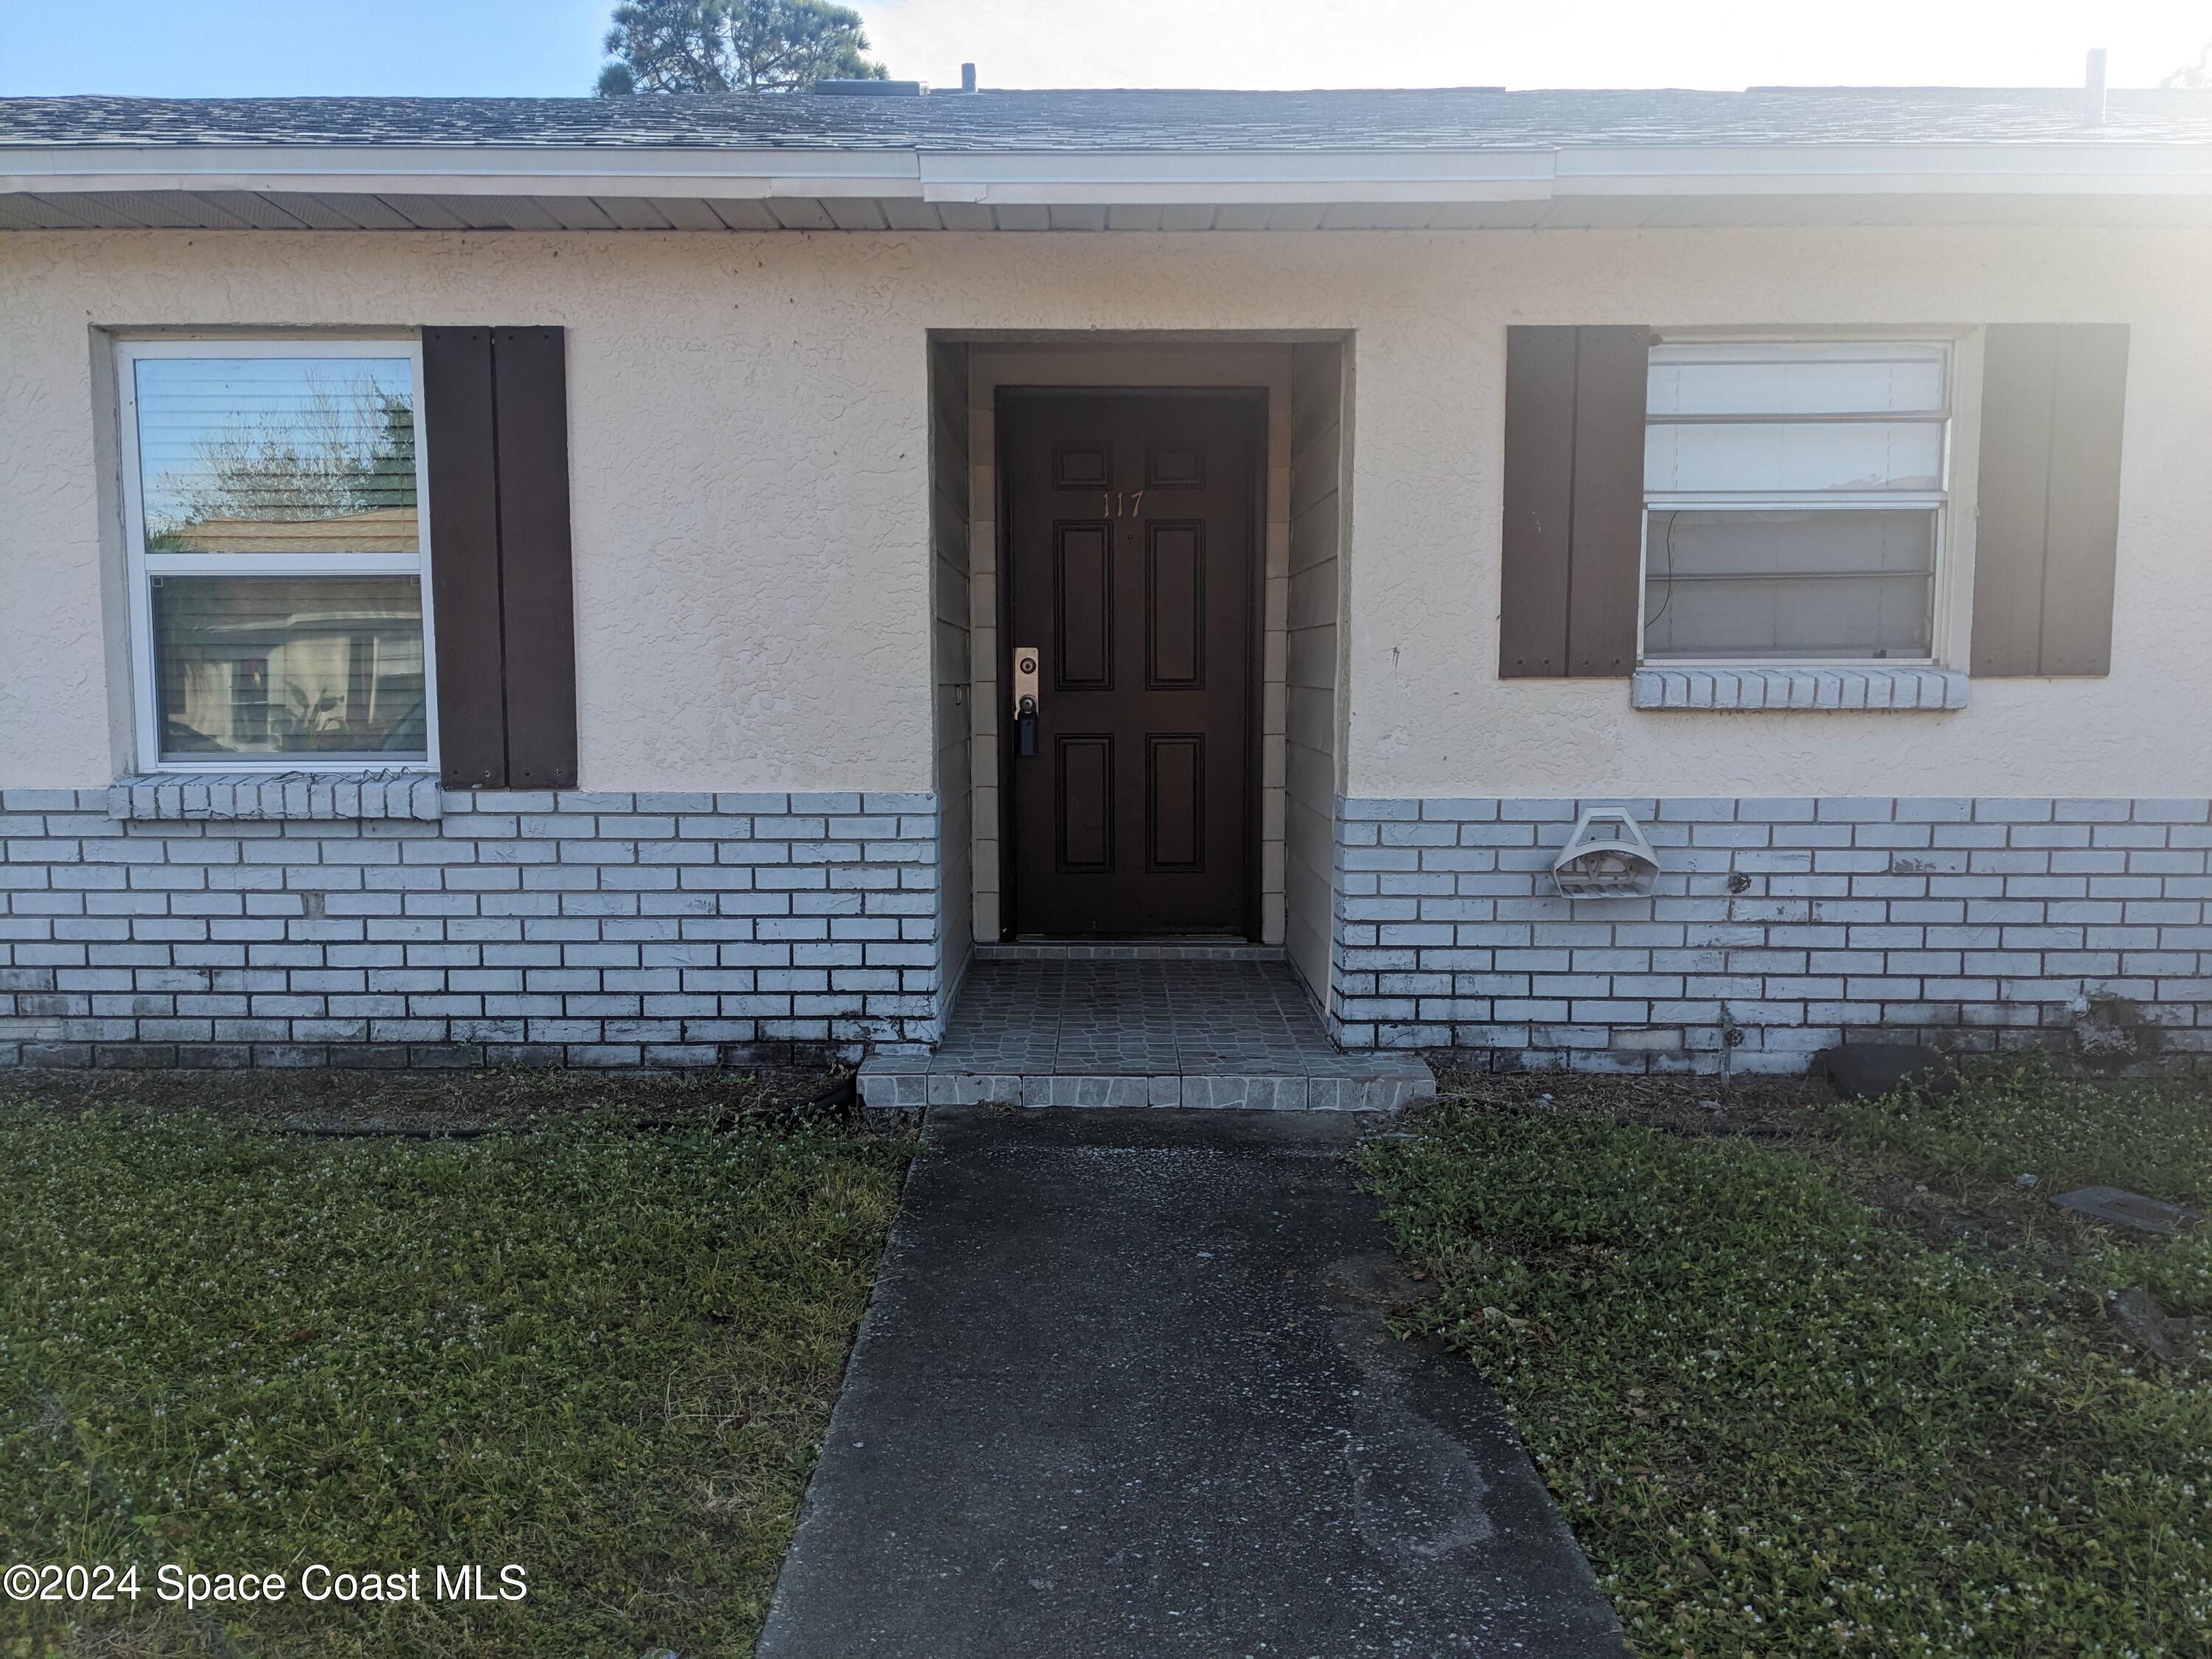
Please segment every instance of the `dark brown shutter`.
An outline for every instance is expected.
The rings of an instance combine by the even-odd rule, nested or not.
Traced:
[[[539,327],[495,329],[492,357],[497,421],[508,785],[518,789],[575,787],[577,738],[563,329]]]
[[[1577,331],[1571,327],[1510,326],[1508,331],[1504,461],[1504,518],[1499,674],[1503,677],[1557,677],[1566,673]]]
[[[572,787],[576,781],[576,735],[563,331],[557,328],[426,328],[422,333],[441,778],[449,787]]]
[[[436,701],[442,782],[451,788],[501,787],[507,781],[503,662],[501,647],[499,526],[489,329],[427,328],[422,335],[429,518],[432,532],[431,579],[436,639]]]
[[[1500,658],[1501,677],[1626,677],[1636,663],[1649,330],[1644,325],[1510,326],[1507,355]]]
[[[2110,671],[2112,595],[2118,534],[2119,470],[2128,348],[2126,325],[1990,325],[1985,334],[1971,659],[1972,672],[1982,677],[2104,675]]]

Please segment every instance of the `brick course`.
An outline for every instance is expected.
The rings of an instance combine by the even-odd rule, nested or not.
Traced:
[[[1850,1036],[1913,1036],[1974,1049],[2045,1048],[2158,1064],[2197,1064],[2212,1056],[2211,804],[2203,799],[1590,798],[1584,799],[1347,799],[1339,803],[1332,1030],[1347,1047],[1481,1049],[1493,1063],[1613,1070],[1720,1070],[1797,1071],[1814,1051]],[[1626,805],[1643,824],[1663,868],[1650,898],[1571,902],[1556,895],[1548,871],[1583,806]]]
[[[190,817],[106,787],[0,792],[0,1066],[707,1066],[789,1046],[931,1042],[939,1030],[938,818],[934,795],[444,792],[435,816],[334,817],[319,796],[313,817]],[[426,811],[419,788],[386,809]]]

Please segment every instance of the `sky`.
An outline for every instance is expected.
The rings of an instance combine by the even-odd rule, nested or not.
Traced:
[[[2198,56],[2212,36],[2211,0],[860,0],[876,53],[896,76],[956,86],[963,61],[977,62],[982,84],[1009,87],[1669,86],[1728,88],[1759,84],[2077,85],[2088,47],[2107,48],[2112,86],[2148,86]],[[611,0],[0,0],[0,95],[96,92],[173,95],[351,94],[560,95],[591,90]]]

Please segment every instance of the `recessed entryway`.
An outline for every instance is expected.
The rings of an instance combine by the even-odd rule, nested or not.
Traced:
[[[1256,830],[1264,392],[1111,392],[1001,388],[997,415],[1005,515],[1000,568],[1002,720],[1002,918],[1014,937],[1257,936],[1260,922]]]
[[[932,571],[941,847],[940,1009],[950,1012],[976,949],[1044,933],[1034,915],[1017,916],[1022,875],[1006,827],[1015,811],[1007,755],[1018,740],[1011,653],[1018,640],[1004,604],[1011,521],[1001,391],[1200,398],[1233,392],[1253,404],[1251,568],[1245,642],[1246,804],[1240,852],[1230,850],[1243,903],[1230,922],[1159,915],[1146,926],[1280,946],[1318,1009],[1328,1008],[1335,799],[1343,793],[1340,648],[1352,356],[1344,336],[1316,332],[1194,336],[963,332],[933,333],[930,343]],[[1194,478],[1195,453],[1152,454],[1143,442],[1131,456],[1140,481],[1123,487],[1122,511],[1149,520],[1152,496],[1139,508],[1135,492]],[[1153,865],[1176,863],[1172,837],[1155,848],[1156,822],[1134,831],[1139,854]],[[1154,762],[1191,765],[1194,749],[1155,745]],[[1110,498],[1092,496],[1092,515],[1115,523]],[[1206,842],[1223,825],[1205,800]],[[1211,687],[1217,660],[1209,641],[1205,673]],[[1141,568],[1122,597],[1144,594]]]

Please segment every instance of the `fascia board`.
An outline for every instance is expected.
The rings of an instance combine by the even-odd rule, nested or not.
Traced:
[[[390,146],[230,146],[0,148],[0,191],[284,191],[342,194],[391,193],[568,197],[617,194],[675,194],[724,199],[781,197],[916,198],[921,192],[917,159],[911,151],[720,150],[631,147],[407,149]]]
[[[1341,152],[923,152],[919,163],[924,200],[1019,204],[1328,203],[1354,201],[1501,201],[1543,199],[1550,195],[1554,151],[1534,147],[1482,151]]]
[[[2212,192],[2212,147],[2109,143],[2076,145],[2014,144],[1589,147],[1559,151],[1555,191],[1559,196],[2092,195],[2194,195]]]

